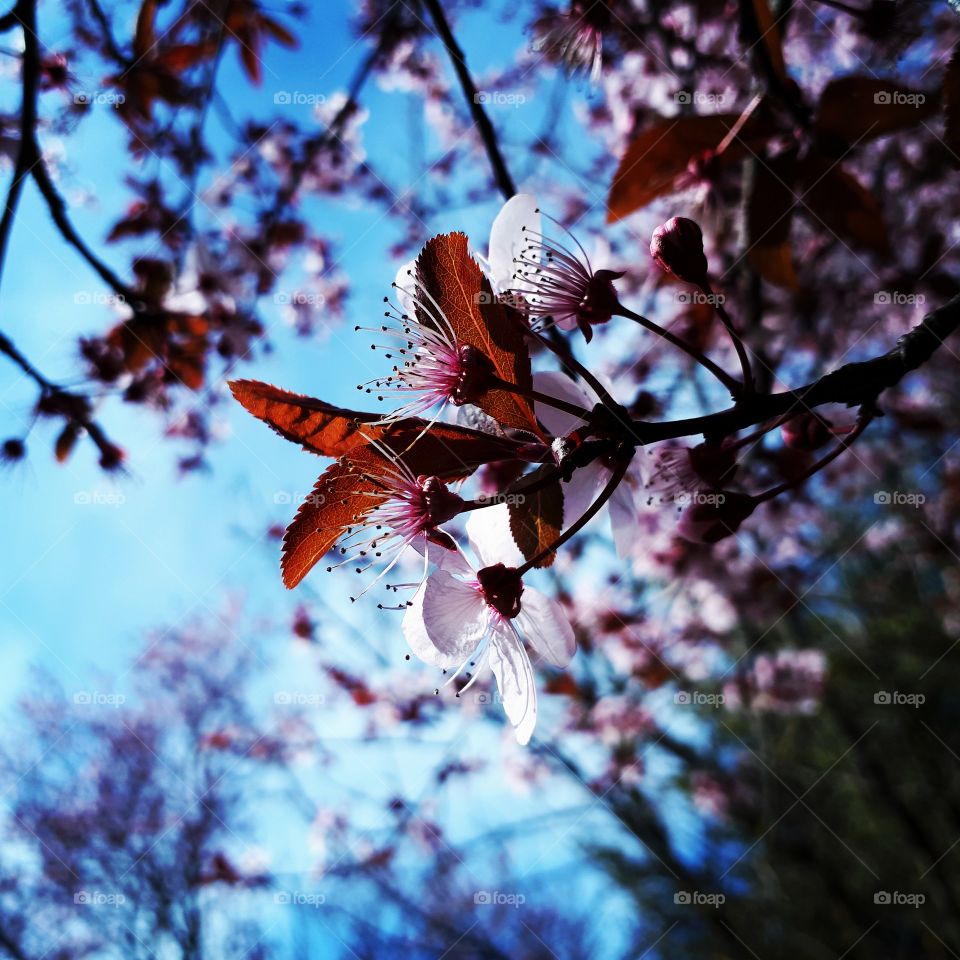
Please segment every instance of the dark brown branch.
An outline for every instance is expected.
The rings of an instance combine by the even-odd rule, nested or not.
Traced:
[[[633,421],[634,440],[641,444],[702,434],[709,439],[719,439],[741,430],[787,414],[802,412],[826,404],[834,403],[856,406],[873,404],[880,394],[896,385],[909,373],[926,363],[943,342],[960,327],[960,295],[928,315],[912,330],[900,338],[895,349],[871,360],[847,364],[796,390],[766,395],[754,395],[726,410],[703,416],[661,423]]]
[[[424,0],[424,5],[429,11],[438,35],[446,50],[456,73],[476,127],[488,155],[496,184],[504,199],[508,199],[516,193],[516,188],[498,145],[496,133],[479,97],[478,92],[466,64],[464,55],[451,30],[439,0]]]

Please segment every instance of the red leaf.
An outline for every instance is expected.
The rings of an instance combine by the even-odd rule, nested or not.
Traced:
[[[283,582],[289,590],[296,586],[316,563],[327,553],[348,527],[353,525],[376,501],[367,495],[375,490],[374,485],[357,474],[357,467],[345,461],[338,461],[330,466],[319,478],[310,495],[304,500],[284,536],[281,564]]]
[[[803,192],[801,202],[813,215],[814,222],[821,228],[825,227],[847,244],[883,255],[889,254],[890,248],[887,230],[880,204],[876,197],[853,176],[821,154],[809,153],[800,164],[799,175]]]
[[[563,517],[564,497],[560,479],[529,494],[518,494],[516,500],[508,500],[511,535],[526,560],[531,560],[555,541],[563,529]],[[534,565],[539,568],[552,566],[556,553],[551,553]],[[530,475],[531,480],[535,476],[554,469],[551,465],[545,465]]]
[[[608,200],[607,221],[613,222],[645,206],[658,197],[675,190],[677,178],[687,172],[691,162],[702,157],[706,151],[715,149],[739,120],[740,114],[714,114],[661,120],[641,132],[629,145],[615,173]],[[773,131],[766,119],[755,113],[750,116],[737,136],[723,153],[722,160],[724,164],[738,161],[751,149],[758,149]]]
[[[419,278],[449,321],[458,341],[475,347],[491,361],[498,377],[526,389],[531,389],[530,361],[519,315],[494,298],[490,284],[468,252],[467,238],[462,232],[435,236],[424,247],[417,261]],[[541,435],[531,404],[525,398],[503,390],[490,390],[475,404],[501,424]],[[425,312],[419,318],[422,323],[437,326]]]
[[[825,142],[826,148],[834,155],[841,156],[849,146],[873,140],[898,130],[914,126],[937,111],[939,98],[935,95],[911,90],[881,78],[865,76],[845,76],[830,82],[821,94],[814,126],[816,132]]]
[[[410,418],[388,424],[379,423],[377,414],[354,411],[336,407],[313,398],[292,393],[258,381],[240,380],[229,383],[234,396],[248,412],[269,425],[279,435],[317,454],[336,457],[359,452],[374,438],[400,456],[414,473],[426,473],[449,478],[469,475],[477,466],[516,455],[515,446],[510,440],[460,426],[436,423],[424,434],[427,422],[419,418]]]

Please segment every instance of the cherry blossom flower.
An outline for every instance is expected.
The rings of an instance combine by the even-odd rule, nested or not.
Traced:
[[[492,284],[497,291],[508,298],[531,319],[540,320],[550,318],[563,329],[580,329],[587,341],[592,340],[592,325],[608,322],[620,306],[613,284],[624,273],[604,269],[594,270],[584,249],[570,233],[573,248],[542,233],[542,221],[544,217],[563,229],[558,222],[540,211],[533,196],[519,193],[504,204],[494,221],[491,230],[488,260]]]
[[[601,77],[603,45],[603,31],[609,20],[609,11],[605,2],[580,2],[576,0],[565,13],[555,13],[542,18],[534,26],[536,36],[533,49],[561,62],[571,75],[582,71],[588,73],[591,83],[597,83]]]
[[[523,583],[517,567],[522,561],[517,548],[502,543],[498,524],[491,524],[481,510],[474,513],[466,525],[471,546],[480,563],[476,571],[461,555],[449,555],[418,589],[403,619],[403,633],[413,653],[425,663],[445,669],[457,668],[446,683],[450,683],[470,666],[474,670],[461,694],[489,667],[493,673],[506,715],[514,727],[517,741],[522,745],[528,743],[536,726],[537,700],[534,677],[527,646],[548,663],[560,667],[566,666],[577,649],[573,630],[558,603]]]
[[[339,567],[353,565],[356,573],[361,574],[382,563],[383,569],[354,600],[359,598],[378,582],[397,564],[407,547],[413,546],[424,556],[425,567],[437,552],[441,554],[454,549],[454,540],[438,528],[462,511],[463,500],[436,477],[413,474],[400,458],[393,456],[387,448],[371,441],[384,455],[383,468],[374,473],[367,467],[357,469],[357,475],[375,487],[368,495],[374,502],[373,507],[362,514],[341,539],[338,549],[343,558],[325,569],[329,572]],[[429,551],[427,545],[429,540],[438,546],[438,551]]]
[[[624,558],[634,552],[639,524],[638,499],[644,487],[643,463],[644,453],[638,450],[620,484],[616,487],[607,504],[613,539],[619,557]],[[563,486],[564,500],[564,525],[569,526],[583,514],[609,480],[615,465],[607,459],[599,458],[588,465],[578,468]],[[533,375],[534,388],[539,392],[589,410],[596,403],[577,382],[559,372],[544,372]],[[536,417],[553,438],[566,437],[585,426],[584,422],[573,415],[538,400],[535,404]],[[509,520],[504,516],[504,523],[509,524]]]
[[[419,276],[415,260],[401,268],[393,285],[400,305],[393,304],[388,296],[383,299],[389,308],[383,314],[388,321],[377,328],[354,327],[394,340],[393,344],[373,344],[371,348],[385,351],[385,358],[396,361],[390,374],[359,385],[358,389],[377,394],[379,401],[391,395],[410,398],[397,409],[385,416],[383,420],[394,420],[422,414],[439,405],[434,419],[438,419],[447,403],[459,406],[476,400],[486,389],[486,381],[490,373],[490,362],[484,354],[471,345],[460,342],[448,318]]]

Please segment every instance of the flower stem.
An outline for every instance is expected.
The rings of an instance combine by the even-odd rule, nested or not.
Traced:
[[[688,355],[707,370],[723,384],[731,393],[735,397],[741,392],[741,385],[737,380],[721,368],[704,354],[661,326],[621,305],[617,314],[636,322],[645,329],[658,336]]]
[[[594,517],[610,498],[623,478],[630,464],[630,457],[626,457],[618,463],[608,481],[597,497],[580,518],[565,531],[549,546],[518,568],[518,575],[523,575],[557,550],[575,535]]]
[[[812,476],[824,468],[852,445],[865,430],[876,414],[874,409],[861,408],[855,427],[830,451],[811,466],[798,477],[774,487],[754,497],[758,503],[765,502],[801,485]]]
[[[497,377],[493,379],[493,388],[504,390],[553,407],[583,420],[587,420],[590,415],[590,411],[578,405],[545,394],[531,388],[525,388]]]
[[[749,394],[753,393],[755,389],[754,380],[749,357],[741,337],[723,304],[714,293],[709,281],[705,281],[699,289],[708,297],[708,302],[712,303],[716,312],[727,331],[732,341],[739,359],[742,372],[744,393]]]

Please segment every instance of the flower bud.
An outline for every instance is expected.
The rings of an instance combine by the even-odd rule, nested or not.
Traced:
[[[711,488],[718,488],[731,481],[737,470],[737,449],[731,445],[701,443],[689,450],[690,464],[695,474]]]
[[[756,500],[749,495],[728,491],[717,491],[716,493],[697,498],[681,515],[677,530],[679,536],[688,542],[711,544],[734,534],[739,528],[743,521],[751,515],[757,504]]]
[[[785,446],[792,449],[809,451],[813,451],[818,449],[828,442],[833,435],[830,422],[815,412],[806,412],[791,419],[781,427],[781,433]]]
[[[662,224],[654,230],[650,245],[651,256],[663,270],[676,276],[682,280],[699,285],[707,283],[707,262],[703,248],[703,236],[700,227],[692,220],[681,217],[674,217]]]

